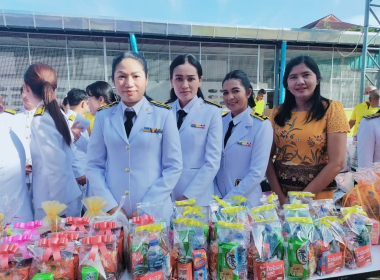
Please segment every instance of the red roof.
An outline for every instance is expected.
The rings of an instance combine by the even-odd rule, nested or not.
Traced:
[[[357,27],[357,25],[344,22],[340,21],[337,17],[332,14],[331,14],[327,16],[302,27],[304,29],[327,29],[344,30],[355,27]]]

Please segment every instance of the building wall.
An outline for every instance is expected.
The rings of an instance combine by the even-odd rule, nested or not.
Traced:
[[[104,80],[112,84],[111,77],[111,68],[112,58],[119,52],[129,50],[129,37],[105,37],[26,33],[0,32],[0,93],[4,98],[9,108],[16,108],[22,106],[19,96],[19,90],[23,82],[23,74],[26,68],[30,63],[41,62],[49,64],[57,71],[58,79],[57,98],[61,101],[71,88],[79,88],[84,89],[89,84],[99,80]],[[255,91],[263,88],[267,90],[267,102],[271,108],[273,101],[273,93],[276,88],[275,81],[275,53],[276,47],[270,43],[260,45],[252,44],[218,43],[183,41],[137,38],[138,51],[146,57],[149,69],[149,82],[147,94],[157,101],[163,102],[169,98],[170,85],[169,80],[169,66],[171,61],[177,54],[190,53],[196,56],[201,62],[203,70],[203,79],[202,90],[206,98],[213,100],[222,104],[221,83],[225,75],[230,71],[237,69],[245,71],[249,76],[253,87]],[[346,108],[351,108],[359,102],[360,69],[355,66],[355,59],[362,54],[356,50],[332,47],[325,48],[306,46],[302,47],[288,46],[287,60],[302,54],[310,55],[315,59],[320,67],[322,75],[322,95],[333,100],[340,100]]]

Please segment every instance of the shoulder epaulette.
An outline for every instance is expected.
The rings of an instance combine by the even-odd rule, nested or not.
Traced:
[[[210,100],[204,99],[205,102],[212,105],[216,106],[220,108],[223,108],[221,107],[223,106],[218,103]]]
[[[118,104],[120,102],[117,101],[107,104],[104,105],[99,107],[97,110],[98,111],[100,111],[104,109],[109,108],[113,106]]]
[[[365,116],[364,117],[364,118],[369,120],[372,119],[380,117],[380,112],[377,113]]]
[[[71,121],[74,121],[75,119],[75,115],[71,114],[73,115],[70,115],[68,119]]]
[[[222,117],[223,117],[227,116],[229,112],[222,112]]]
[[[172,107],[163,103],[160,103],[153,100],[150,100],[150,103],[154,104],[155,106],[164,108],[169,109],[173,108]]]
[[[5,109],[4,112],[14,115],[17,113],[15,110],[7,109]]]
[[[40,105],[36,110],[34,116],[42,116],[44,113],[45,109],[45,105]]]
[[[250,115],[254,117],[263,121],[268,119],[269,118],[265,116],[254,112],[251,112]]]

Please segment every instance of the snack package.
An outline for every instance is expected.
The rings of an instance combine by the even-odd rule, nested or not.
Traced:
[[[51,237],[60,238],[67,238],[69,242],[73,242],[74,246],[73,256],[74,260],[73,259],[74,265],[74,275],[75,279],[78,279],[79,271],[79,257],[80,249],[82,245],[81,241],[85,236],[83,232],[80,232],[77,231],[73,232],[61,232],[48,234],[48,238],[53,238]]]
[[[116,235],[100,235],[98,236],[89,236],[82,239],[82,246],[80,250],[79,261],[79,268],[80,274],[77,276],[81,278],[85,267],[91,267],[95,269],[98,273],[99,280],[116,280],[117,278],[116,273],[117,275],[118,255],[116,245]]]
[[[103,209],[109,205],[109,204],[103,197],[99,197],[93,196],[94,197],[89,197],[82,200],[83,205],[84,205],[87,210],[83,216],[84,217],[92,218],[96,216],[109,216],[109,214],[102,211],[102,209]]]
[[[269,204],[267,205],[266,205],[255,207],[251,209],[251,212],[255,221],[257,222],[263,220],[279,220],[279,218],[276,211],[276,205],[274,204]]]
[[[30,276],[32,277],[39,273],[53,273],[54,279],[63,279],[74,280],[74,260],[73,256],[74,248],[74,244],[68,241],[67,237],[59,238],[53,237],[49,239],[42,238],[33,245],[27,246],[33,255],[32,265],[30,269]]]
[[[317,266],[312,245],[318,237],[315,231],[313,222],[311,218],[305,218],[291,217],[286,219],[289,225],[289,232],[286,237],[287,240],[285,252],[286,268],[286,276],[291,279],[301,279],[309,277],[315,272]]]
[[[247,269],[247,259],[249,239],[250,234],[244,229],[244,225],[241,224],[231,223],[220,221],[217,225],[218,253],[217,279],[242,280],[247,279],[248,272]]]
[[[31,279],[34,280],[54,280],[54,276],[53,273],[38,273]]]
[[[148,215],[154,217],[156,223],[162,223],[164,228],[168,227],[167,226],[167,222],[163,214],[164,204],[164,202],[145,202],[143,203],[137,203],[137,210],[138,216]]]
[[[339,218],[331,216],[327,216],[319,219],[315,221],[316,228],[319,233],[320,238],[314,242],[313,247],[317,263],[317,274],[322,276],[327,274],[334,273],[338,272],[342,270],[344,264],[344,260],[343,256],[344,252],[344,238],[345,234],[344,230],[342,226],[343,222]]]
[[[24,259],[17,244],[13,244],[9,243],[9,244],[4,243],[0,245],[0,279],[7,279],[28,280],[29,274],[30,262]]]
[[[301,192],[289,191],[288,193],[289,203],[292,204],[296,202],[303,204],[310,204],[315,196],[315,194],[308,192]]]
[[[169,279],[171,274],[170,252],[171,248],[169,241],[167,232],[161,223],[156,224],[150,224],[137,227],[134,231],[132,235],[130,248],[131,252],[132,270],[133,277],[142,277],[146,275],[152,277],[156,275],[162,278]]]
[[[366,215],[366,214],[360,206],[355,206],[347,208],[341,208],[341,213],[343,216],[342,220],[344,225],[346,229],[344,239],[344,243],[346,248],[344,256],[345,260],[345,265],[347,268],[354,269],[362,267],[372,263],[372,258],[370,246],[371,246],[371,238],[372,226],[371,221]]]
[[[186,218],[179,218],[174,220],[173,219],[174,229],[174,240],[173,249],[171,255],[172,256],[171,261],[175,266],[173,270],[173,277],[196,279],[207,279],[207,245],[208,225],[199,220]]]
[[[311,215],[313,218],[320,218],[328,216],[335,216],[337,212],[333,199],[321,199],[319,200],[313,200],[311,203],[310,209]]]
[[[289,224],[288,223],[287,219],[291,217],[306,218],[311,218],[310,210],[308,205],[306,204],[301,204],[298,202],[296,202],[292,204],[287,204],[283,205],[284,210],[283,211],[285,219],[284,223],[283,224],[283,234],[286,240],[287,237],[290,232]]]
[[[61,217],[58,215],[68,207],[64,204],[62,204],[57,201],[46,201],[41,203],[41,208],[45,211],[46,215],[43,219],[43,222],[48,223],[51,232],[55,232],[62,231],[64,229],[60,228],[61,221]]]

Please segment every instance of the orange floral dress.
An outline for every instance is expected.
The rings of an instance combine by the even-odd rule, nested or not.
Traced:
[[[276,159],[274,163],[277,177],[284,193],[291,191],[303,191],[306,187],[319,173],[326,165],[328,160],[327,149],[327,135],[331,133],[348,133],[350,130],[347,118],[341,103],[337,101],[330,101],[330,105],[324,117],[320,121],[313,120],[309,123],[305,123],[308,111],[293,112],[290,120],[286,122],[285,126],[281,127],[274,122],[274,118],[278,112],[279,107],[275,107],[270,117],[274,131],[274,142],[277,148]],[[327,186],[325,190],[333,190],[337,188],[335,180]]]

